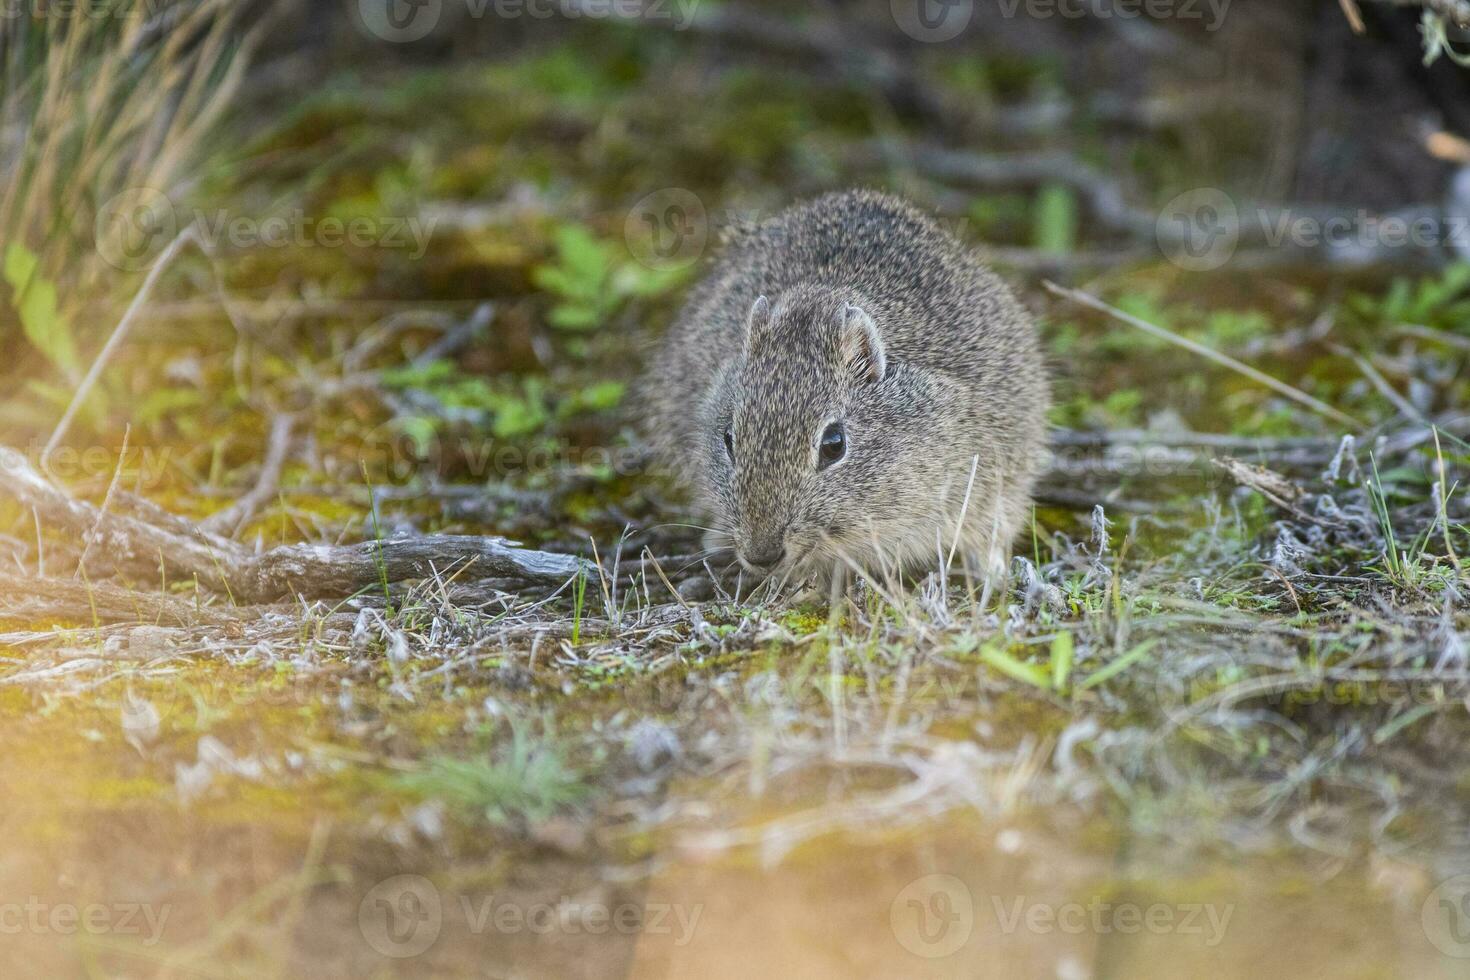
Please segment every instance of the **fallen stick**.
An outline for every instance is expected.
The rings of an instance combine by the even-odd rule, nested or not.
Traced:
[[[396,582],[458,572],[466,579],[502,578],[525,583],[558,584],[593,568],[586,560],[570,555],[523,549],[500,537],[437,535],[364,542],[345,546],[311,544],[285,545],[257,555],[234,543],[206,537],[180,534],[131,516],[101,510],[88,502],[76,500],[42,476],[18,451],[0,445],[0,490],[39,513],[43,521],[79,534],[94,532],[97,546],[116,568],[152,581],[163,570],[173,578],[192,577],[209,590],[226,594],[234,602],[266,602],[288,597],[338,598]]]
[[[28,622],[100,624],[107,623],[151,623],[170,626],[223,625],[240,622],[242,610],[199,604],[190,599],[154,591],[138,591],[103,582],[91,582],[0,573],[0,619]]]
[[[196,577],[209,588],[222,592],[226,583],[225,569],[249,560],[249,555],[241,547],[227,543],[217,546],[192,537],[177,534],[138,519],[115,512],[103,513],[91,503],[76,500],[41,475],[17,449],[0,446],[0,490],[38,513],[44,525],[59,525],[79,536],[93,532],[95,545],[113,565],[152,580],[157,578],[161,569],[170,570],[175,576]]]
[[[458,573],[465,579],[500,578],[547,584],[560,583],[592,567],[577,556],[523,549],[503,538],[453,535],[429,535],[364,542],[345,546],[305,544],[278,547],[242,564],[228,577],[232,592],[257,600],[299,595],[308,598],[342,597],[395,582]]]

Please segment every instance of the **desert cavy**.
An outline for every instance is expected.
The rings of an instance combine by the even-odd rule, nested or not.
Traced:
[[[1045,441],[1048,384],[1032,319],[1003,283],[949,234],[913,207],[881,192],[849,191],[818,197],[732,235],[704,281],[695,289],[644,379],[646,426],[664,461],[693,485],[714,529],[707,544],[729,547],[751,572],[800,576],[842,561],[875,570],[939,565],[955,548],[972,569],[990,574],[1003,568],[1009,544],[1025,520]]]

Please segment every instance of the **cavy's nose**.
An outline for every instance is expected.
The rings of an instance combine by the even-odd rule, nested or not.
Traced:
[[[767,569],[777,566],[784,558],[786,554],[784,546],[778,543],[759,550],[753,549],[747,549],[743,552],[743,556],[748,564],[756,568]]]

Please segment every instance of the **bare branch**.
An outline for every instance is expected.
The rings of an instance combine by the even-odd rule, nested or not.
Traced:
[[[196,579],[211,591],[227,593],[234,601],[257,602],[292,596],[315,598],[341,597],[389,583],[460,571],[469,579],[498,578],[528,583],[559,584],[591,567],[577,556],[523,549],[500,537],[439,535],[372,541],[346,546],[307,544],[283,546],[256,556],[235,543],[202,535],[182,535],[127,515],[103,511],[91,504],[76,500],[45,479],[18,451],[0,446],[0,491],[35,509],[45,520],[80,534],[94,529],[97,544],[117,568],[140,575],[155,576],[160,567]]]
[[[273,418],[263,461],[255,484],[232,504],[199,522],[199,528],[205,532],[231,536],[263,506],[277,495],[281,473],[290,450],[296,417],[289,413],[280,413]]]

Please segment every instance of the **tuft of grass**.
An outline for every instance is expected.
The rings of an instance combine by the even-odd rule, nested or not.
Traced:
[[[374,548],[373,556],[379,577],[379,582],[384,598],[386,614],[391,618],[393,614],[393,602],[387,569],[382,550],[383,538],[378,516],[377,499],[372,481],[365,462],[360,460],[363,476],[368,490],[369,516],[373,531]]]
[[[573,646],[580,644],[580,634],[584,611],[587,579],[587,573],[583,571],[578,574],[574,594],[573,624],[571,641]]]
[[[1158,643],[1157,639],[1149,639],[1138,644],[1100,669],[1087,676],[1078,686],[1078,690],[1087,690],[1100,685],[1120,674],[1139,661]]]
[[[121,5],[108,16],[25,16],[8,18],[0,37],[0,134],[17,134],[0,138],[0,172],[8,176],[0,196],[0,242],[6,243],[0,306],[0,342],[15,328],[63,380],[75,383],[81,371],[77,351],[92,338],[72,336],[83,306],[107,295],[118,273],[103,256],[119,254],[113,246],[140,235],[134,197],[143,189],[169,196],[183,182],[209,131],[238,90],[250,54],[270,19],[262,17],[252,30],[241,30],[241,6],[218,0],[164,0],[158,3]],[[65,405],[66,392],[42,379],[32,381],[32,392]]]
[[[513,725],[510,743],[496,758],[462,759],[441,756],[430,759],[422,770],[397,777],[398,788],[426,799],[439,800],[456,809],[479,814],[493,824],[534,823],[545,820],[557,812],[580,805],[591,793],[582,775],[569,765],[553,741],[534,742],[523,725]]]

